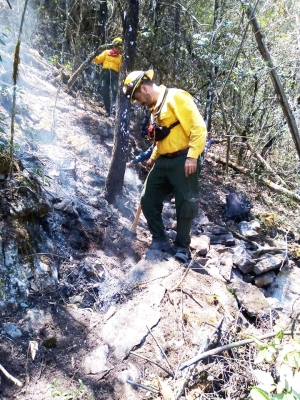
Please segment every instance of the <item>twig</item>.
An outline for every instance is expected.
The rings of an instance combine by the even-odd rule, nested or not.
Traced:
[[[144,390],[149,391],[153,393],[157,393],[158,394],[159,392],[160,391],[152,387],[143,385],[135,382],[128,379],[127,378],[126,382],[134,386],[144,389]]]
[[[191,367],[193,368],[189,368],[183,380],[183,381],[179,387],[175,397],[175,400],[179,400],[186,386],[196,367],[196,363]],[[224,317],[222,317],[218,324],[215,328],[214,332],[208,337],[208,336],[204,339],[204,343],[203,344],[198,351],[198,354],[203,351],[209,346],[210,342],[210,338],[212,338],[218,331],[223,323]]]
[[[277,252],[286,251],[286,249],[275,247],[263,247],[261,246],[257,243],[256,242],[249,239],[233,229],[227,226],[227,229],[236,237],[251,244],[256,249],[253,251],[251,251],[253,257],[256,258],[263,254],[270,252]]]
[[[183,305],[183,296],[182,289],[180,290],[181,292],[181,322],[182,336],[185,342],[185,335],[184,320]]]
[[[256,242],[249,239],[241,234],[235,230],[226,225],[226,227],[228,230],[230,232],[236,237],[251,244],[252,244],[253,247],[259,251],[260,251],[262,247],[257,243]]]
[[[253,258],[257,258],[264,254],[271,252],[273,253],[277,252],[281,252],[283,251],[287,252],[287,250],[286,248],[270,247],[263,247],[253,252],[251,252]]]
[[[182,364],[179,368],[179,370],[182,370],[201,360],[210,356],[215,355],[223,351],[229,350],[235,347],[239,347],[253,342],[257,339],[255,337],[254,339],[247,339],[222,346],[219,347],[205,352],[189,360]],[[264,335],[263,335],[257,338],[258,340],[267,339],[276,336],[277,334],[278,333],[275,332]],[[291,331],[287,331],[282,333],[285,335],[290,335],[294,332]],[[293,333],[296,334],[300,334],[300,331],[298,331]]]
[[[185,272],[182,277],[180,281],[172,288],[169,290],[172,292],[178,289],[179,286],[181,285],[188,273],[191,268],[191,266],[193,262],[196,255],[196,250],[193,254],[192,258],[185,271]]]
[[[11,10],[12,8],[12,7],[9,1],[10,0],[6,0],[10,8]]]
[[[102,45],[101,45],[95,50],[88,55],[86,59],[77,69],[71,76],[67,83],[68,89],[71,89],[72,86],[80,73],[85,70],[90,63],[97,54],[110,46],[110,44],[104,44]]]
[[[15,378],[5,370],[5,369],[0,363],[0,371],[9,379],[15,384],[20,387],[24,386],[23,385],[23,383],[16,378]]]
[[[170,376],[173,378],[174,378],[174,374],[159,364],[154,361],[147,358],[143,356],[136,354],[135,353],[130,351],[129,354],[131,354],[135,356],[145,360],[155,365],[160,368],[164,371]]]
[[[181,289],[182,293],[186,294],[188,296],[198,305],[202,308],[204,307],[195,299],[193,295],[185,290]]]
[[[146,326],[149,332],[153,338],[159,348],[165,359],[169,367],[173,374],[173,376],[175,375],[172,367],[171,366],[165,353],[161,346],[159,344],[155,337],[151,331],[148,327],[146,324]]]

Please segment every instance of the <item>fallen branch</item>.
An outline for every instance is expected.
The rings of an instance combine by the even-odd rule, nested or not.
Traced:
[[[196,365],[194,365],[190,368],[189,368],[180,386],[179,387],[175,397],[175,400],[179,400],[181,397],[190,379],[190,378],[193,374],[196,367]],[[203,344],[199,350],[197,352],[198,354],[209,346],[210,342],[210,340],[220,329],[222,325],[224,318],[225,317],[222,317],[215,329],[213,333],[208,337],[208,336],[204,338]]]
[[[157,393],[158,394],[159,392],[160,391],[152,387],[143,385],[144,384],[140,384],[136,382],[132,381],[128,379],[127,378],[126,382],[132,385],[143,389],[147,391],[149,391],[153,393]]]
[[[191,359],[180,365],[179,370],[182,370],[200,361],[201,360],[210,356],[218,354],[224,351],[229,350],[233,348],[243,346],[247,344],[249,344],[253,342],[257,339],[261,340],[266,339],[273,337],[277,335],[277,331],[272,333],[266,334],[259,337],[258,338],[248,339],[243,340],[226,345],[218,347],[214,349],[205,352]],[[300,331],[295,332],[291,331],[287,331],[282,333],[285,335],[298,334],[300,334]]]
[[[288,197],[299,203],[300,201],[300,196],[297,194],[281,186],[276,184],[270,180],[262,176],[257,175],[257,178],[272,190],[277,193],[279,193]],[[246,175],[250,175],[252,171],[231,161],[228,161],[228,166],[233,169]],[[221,157],[219,157],[211,153],[206,157],[224,165],[226,165],[227,164],[225,159]]]
[[[15,378],[10,374],[8,373],[4,367],[0,364],[0,371],[9,379],[15,384],[20,387],[24,386],[23,385],[23,383],[16,378]]]
[[[253,252],[251,252],[252,258],[258,258],[262,255],[268,253],[285,252],[287,252],[287,250],[286,248],[270,247],[262,247],[257,250]]]
[[[130,351],[129,354],[133,355],[149,362],[155,365],[160,368],[164,371],[170,376],[173,378],[174,378],[174,374],[156,362],[145,357],[140,355],[136,354],[135,353]]]
[[[262,156],[256,152],[255,151],[251,144],[247,140],[247,145],[248,149],[252,152],[253,156],[260,162],[263,164],[267,171],[271,172],[282,185],[288,187],[288,186],[284,180],[276,173]]]
[[[238,232],[227,226],[227,229],[237,238],[247,242],[252,245],[255,249],[255,251],[251,251],[252,257],[257,258],[264,254],[271,252],[274,253],[278,252],[287,251],[287,249],[285,248],[271,247],[263,247],[261,246],[256,242],[249,239]]]
[[[196,250],[193,254],[192,258],[188,266],[185,271],[185,272],[180,280],[174,287],[169,290],[172,292],[173,292],[178,289],[180,285],[181,285],[188,273],[191,268],[193,262],[196,255]]]
[[[252,245],[257,250],[261,248],[261,246],[257,243],[256,242],[249,239],[235,230],[226,225],[226,227],[228,230],[230,232],[237,238],[246,242]]]
[[[153,338],[160,350],[166,361],[168,365],[168,366],[172,372],[174,377],[174,375],[175,375],[173,370],[166,355],[164,351],[153,334],[150,329],[146,326],[149,332]]]
[[[71,76],[67,83],[68,90],[69,89],[70,89],[74,83],[77,78],[78,75],[88,67],[90,63],[97,54],[111,45],[108,44],[103,44],[105,45],[100,45],[97,49],[89,54],[86,59]]]

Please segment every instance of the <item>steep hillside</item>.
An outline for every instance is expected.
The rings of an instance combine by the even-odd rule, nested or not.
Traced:
[[[0,294],[1,334],[0,352],[1,376],[0,397],[6,400],[15,398],[23,400],[74,399],[132,400],[137,399],[247,399],[250,387],[258,381],[251,369],[258,349],[253,343],[221,352],[216,356],[206,356],[189,366],[189,361],[202,352],[243,339],[272,333],[278,328],[289,329],[297,312],[299,268],[299,210],[293,202],[282,204],[284,198],[255,183],[252,178],[236,173],[225,174],[223,167],[212,160],[209,154],[222,154],[227,150],[219,136],[208,152],[199,181],[202,193],[199,212],[192,229],[192,261],[186,265],[181,264],[165,253],[148,250],[151,239],[143,215],[138,224],[137,237],[127,236],[138,205],[142,182],[138,169],[127,169],[123,197],[116,208],[102,198],[113,145],[114,120],[105,118],[100,104],[82,98],[80,92],[73,98],[56,76],[58,71],[30,46],[22,42],[14,127],[14,162],[12,176],[9,172],[10,126],[12,116],[13,92],[10,81],[15,41],[11,39],[1,49],[0,79],[3,86],[0,95],[2,122],[0,164],[0,263],[1,267]],[[223,206],[227,193],[238,192],[253,204],[250,221],[237,221],[223,216]],[[164,219],[170,239],[175,236],[174,204],[171,198],[164,206]],[[136,107],[132,112],[133,125],[140,116],[140,110]],[[139,145],[139,138],[132,129],[131,142]],[[265,363],[264,369],[275,371]]]

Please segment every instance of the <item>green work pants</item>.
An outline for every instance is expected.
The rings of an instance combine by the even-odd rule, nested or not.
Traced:
[[[198,164],[197,171],[186,178],[184,168],[186,159],[186,155],[181,155],[174,158],[168,158],[161,156],[157,159],[147,178],[142,192],[141,201],[142,210],[153,238],[153,241],[164,241],[167,239],[162,218],[163,203],[170,194],[174,193],[176,209],[177,225],[177,234],[174,242],[177,246],[184,247],[188,247],[190,243],[190,231],[192,222],[194,218],[198,213],[198,204],[200,195],[199,190],[198,180],[200,169],[200,161],[198,158]]]
[[[105,109],[108,114],[111,114],[112,109],[110,108],[115,105],[118,88],[118,81],[119,75],[116,71],[108,69],[103,69],[101,73],[101,95],[103,99]]]

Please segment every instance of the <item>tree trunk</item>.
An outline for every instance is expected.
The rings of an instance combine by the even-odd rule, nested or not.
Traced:
[[[136,50],[137,29],[138,25],[139,0],[130,0],[125,2],[125,11],[120,10],[123,17],[124,15],[123,24],[124,51],[119,79],[119,91],[117,101],[117,110],[114,134],[114,142],[110,167],[106,181],[105,194],[105,199],[111,204],[116,203],[117,197],[122,195],[125,171],[126,158],[128,150],[129,136],[130,112],[131,107],[130,100],[122,93],[122,84],[128,72],[134,70],[134,65]]]
[[[271,77],[275,91],[278,96],[280,104],[288,124],[290,132],[294,141],[297,153],[300,158],[300,137],[296,122],[293,114],[290,107],[276,70],[273,63],[271,56],[266,45],[257,20],[254,14],[252,7],[247,4],[246,12],[250,22],[257,42],[258,48],[265,62],[267,62],[270,71]],[[243,0],[242,3],[244,5]]]
[[[176,2],[175,9],[174,28],[174,33],[175,37],[174,44],[173,65],[172,77],[175,82],[175,80],[177,75],[178,65],[178,52],[180,33],[180,5]]]
[[[107,18],[108,9],[107,5],[107,1],[101,1],[100,4],[99,18],[98,25],[98,34],[99,42],[100,44],[104,44],[106,40],[105,33],[106,33],[105,29]]]
[[[211,131],[212,119],[212,108],[214,97],[214,90],[216,81],[216,77],[218,70],[217,66],[214,65],[214,63],[211,63],[210,70],[209,84],[207,92],[207,98],[204,118],[206,125],[208,133],[212,132]],[[213,29],[214,29],[211,43],[213,49],[216,41],[216,39],[218,26],[219,0],[215,0],[214,14],[214,18]]]

